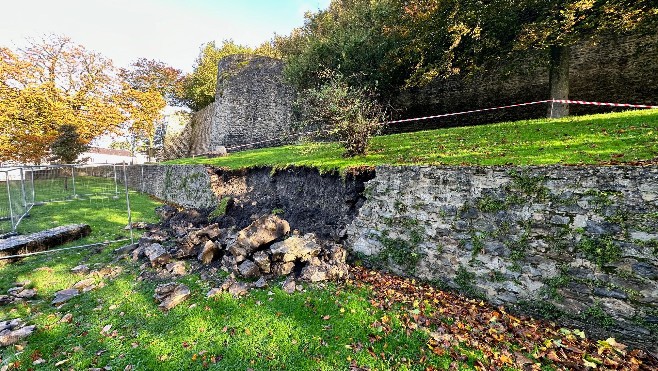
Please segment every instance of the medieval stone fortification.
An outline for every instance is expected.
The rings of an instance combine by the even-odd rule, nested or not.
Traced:
[[[220,60],[215,102],[194,114],[191,122],[169,148],[165,149],[166,158],[186,157],[214,152],[222,145],[233,151],[279,145],[278,139],[284,138],[293,131],[293,103],[295,96],[294,89],[285,83],[282,75],[283,61],[259,56],[235,55]],[[658,104],[658,35],[640,36],[632,35],[608,38],[598,43],[582,42],[572,47],[570,67],[570,98],[576,100],[647,104]],[[548,62],[536,61],[521,63],[467,78],[458,76],[446,79],[439,78],[424,87],[403,91],[394,103],[403,118],[417,117],[549,99]],[[402,132],[457,125],[487,123],[521,119],[545,117],[548,106],[543,104],[450,118],[421,121],[389,127],[388,132]],[[571,114],[579,114],[610,111],[611,107],[571,106]],[[235,148],[250,143],[258,144]]]
[[[622,36],[612,36],[596,41],[583,41],[571,47],[569,98],[575,100],[645,104],[658,104],[658,34],[647,36],[630,35]],[[509,62],[505,60],[505,67],[466,78],[458,76],[445,79],[437,78],[426,86],[405,91],[398,98],[394,105],[403,110],[402,117],[419,117],[549,99],[548,52],[545,57],[532,61],[515,63],[510,67]],[[388,128],[392,133],[459,125],[497,122],[546,117],[548,105],[542,104],[445,119],[422,121]],[[570,105],[571,114],[581,114],[609,112],[611,107],[581,106]]]
[[[247,144],[281,138],[290,132],[292,123],[292,106],[294,99],[294,91],[290,86],[284,83],[282,74],[283,62],[269,57],[245,55],[233,55],[222,59],[218,65],[218,78],[215,98],[215,102],[194,114],[191,121],[172,146],[165,151],[168,158],[184,157],[216,152],[221,145],[228,148]],[[265,142],[261,146],[276,144],[280,142]],[[247,148],[258,148],[258,144]]]

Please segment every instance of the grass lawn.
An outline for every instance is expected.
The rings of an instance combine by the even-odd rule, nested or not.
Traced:
[[[69,220],[72,212],[79,216],[91,213],[107,213],[108,209],[114,209],[126,219],[125,189],[122,185],[116,186],[113,178],[105,178],[86,176],[77,176],[75,180],[75,194],[73,190],[73,182],[71,176],[65,177],[53,172],[53,177],[49,179],[35,179],[33,183],[28,175],[24,184],[27,203],[32,203],[32,196],[35,203],[86,201],[76,203],[76,208],[61,208],[61,215],[53,220],[54,226],[65,220]],[[0,182],[0,223],[0,233],[7,233],[11,231],[9,200],[6,182]],[[10,182],[10,186],[13,214],[16,220],[26,210],[23,204],[23,187],[18,179]],[[31,210],[38,217],[45,208],[47,214],[54,214],[49,211],[54,205],[39,205]],[[42,219],[42,222],[29,224],[35,228],[47,228]],[[19,224],[17,232],[24,233]]]
[[[418,164],[467,165],[508,165],[589,164],[649,160],[658,157],[658,110],[643,110],[618,113],[578,116],[552,120],[546,119],[521,121],[469,127],[461,127],[373,137],[367,155],[348,159],[342,158],[342,148],[336,143],[311,143],[246,151],[232,154],[228,157],[207,159],[202,157],[173,160],[168,162],[172,164],[207,164],[235,169],[240,168],[262,166],[284,167],[293,165],[315,167],[326,170],[387,164],[400,165]]]

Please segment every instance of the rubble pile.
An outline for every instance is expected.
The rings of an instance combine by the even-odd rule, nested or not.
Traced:
[[[134,261],[142,259],[165,275],[185,274],[185,266],[181,263],[180,259],[196,259],[201,265],[215,267],[230,273],[229,279],[209,295],[224,291],[239,295],[243,294],[253,287],[266,287],[269,280],[286,276],[290,281],[298,280],[310,282],[345,279],[349,273],[349,268],[345,262],[347,254],[341,245],[333,242],[319,240],[314,234],[302,234],[297,231],[292,231],[288,222],[276,215],[271,214],[253,218],[253,222],[244,229],[222,228],[216,223],[210,223],[199,210],[187,210],[179,211],[169,206],[162,206],[156,212],[162,221],[157,225],[149,225],[139,242],[129,254]],[[252,282],[239,282],[238,279],[245,279]]]

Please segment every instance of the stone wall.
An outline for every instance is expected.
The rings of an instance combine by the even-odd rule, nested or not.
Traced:
[[[572,47],[570,69],[570,98],[576,100],[647,104],[658,104],[658,34],[650,36],[628,36],[608,37],[598,43],[582,42]],[[412,89],[401,94],[396,105],[403,110],[402,117],[418,117],[519,103],[549,99],[547,53],[539,55],[538,59],[545,62],[522,61],[515,64],[510,72],[503,68],[467,79],[456,77],[436,80],[425,87]],[[423,121],[417,123],[394,125],[388,131],[397,132],[460,125],[546,117],[548,104],[513,108],[485,113]],[[577,106],[571,105],[571,113],[576,114],[607,112],[611,111],[611,107]]]
[[[350,174],[320,173],[315,169],[295,168],[274,171],[268,167],[235,171],[191,165],[136,165],[128,167],[129,186],[182,206],[210,209],[221,204],[227,207],[223,222],[240,227],[248,225],[253,217],[274,212],[289,221],[292,228],[315,233],[320,237],[344,241],[358,260],[401,274],[413,276],[540,317],[555,320],[562,324],[584,328],[594,337],[617,337],[629,343],[658,351],[658,178],[658,167],[561,167],[384,167]]]
[[[215,208],[219,202],[212,191],[208,169],[202,165],[131,165],[126,167],[126,177],[128,185],[131,189],[149,194],[163,201],[185,207],[196,208]],[[110,166],[99,166],[91,168],[85,168],[85,175],[104,177],[114,177],[114,167]],[[116,166],[117,181],[124,185],[124,173],[123,166]]]
[[[516,168],[500,167],[379,167],[375,178],[366,184],[366,201],[348,231],[348,241],[353,251],[372,264],[446,285],[497,304],[510,306],[567,324],[582,326],[599,336],[616,336],[637,345],[658,349],[658,169],[654,167],[553,167]]]
[[[292,132],[293,118],[293,102],[295,98],[294,90],[283,81],[283,61],[267,57],[248,55],[231,55],[220,60],[218,67],[218,76],[214,103],[195,113],[190,123],[184,130],[174,147],[182,147],[175,150],[168,148],[164,152],[177,154],[181,157],[199,155],[214,152],[221,146],[234,147],[264,141],[269,142],[243,147],[233,148],[233,151],[274,145],[281,143],[275,139],[284,140]]]

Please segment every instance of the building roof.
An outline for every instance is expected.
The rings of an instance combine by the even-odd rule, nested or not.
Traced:
[[[89,147],[87,151],[85,152],[89,153],[93,153],[105,155],[123,156],[127,157],[131,157],[131,152],[127,150],[115,149],[106,148],[94,147]]]

